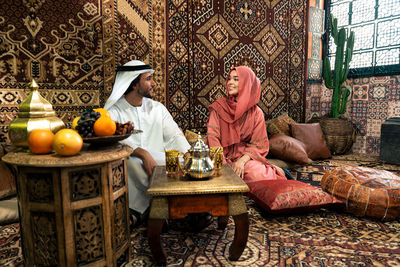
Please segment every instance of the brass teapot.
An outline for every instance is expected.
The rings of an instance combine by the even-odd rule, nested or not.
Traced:
[[[184,165],[183,170],[179,163],[179,166],[184,175],[188,175],[194,178],[200,179],[207,178],[213,176],[215,170],[214,167],[214,160],[211,159],[209,153],[209,149],[208,147],[201,138],[200,133],[196,142],[192,146],[189,150],[190,156]]]

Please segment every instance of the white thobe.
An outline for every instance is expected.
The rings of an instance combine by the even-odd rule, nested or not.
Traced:
[[[136,107],[132,106],[126,101],[125,97],[122,97],[108,110],[113,120],[124,124],[128,121],[132,121],[135,129],[144,131],[142,133],[134,134],[121,142],[132,147],[134,150],[139,147],[148,151],[159,165],[165,165],[165,150],[176,149],[183,153],[187,152],[190,146],[180,129],[165,106],[161,103],[148,98],[143,98],[142,106]],[[142,166],[142,162],[139,158],[130,156],[127,161],[129,200],[129,207],[141,213],[142,213],[150,206],[150,198],[146,193],[149,186],[149,177]]]

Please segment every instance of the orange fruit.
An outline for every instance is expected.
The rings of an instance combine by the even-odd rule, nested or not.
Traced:
[[[51,130],[47,129],[35,129],[29,134],[28,139],[28,146],[32,153],[37,154],[46,154],[52,152],[52,143],[54,138],[54,134]]]
[[[72,123],[72,128],[75,129],[78,124],[78,122],[81,117],[79,116],[75,118],[74,119]]]
[[[115,121],[110,118],[111,117],[102,116],[96,120],[93,126],[93,129],[96,136],[113,136],[116,130],[116,125]]]
[[[78,132],[72,129],[61,129],[55,134],[52,146],[55,152],[58,154],[66,156],[71,156],[77,154],[81,149],[83,145],[83,141],[81,136],[80,136]]]
[[[98,112],[102,115],[100,116],[111,117],[110,114],[106,109],[102,108],[97,108],[93,110],[96,112]]]

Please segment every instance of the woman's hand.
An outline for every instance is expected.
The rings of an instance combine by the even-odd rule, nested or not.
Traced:
[[[236,161],[231,164],[231,166],[234,171],[239,177],[243,178],[244,176],[244,166],[250,159],[251,158],[247,155],[244,155]]]

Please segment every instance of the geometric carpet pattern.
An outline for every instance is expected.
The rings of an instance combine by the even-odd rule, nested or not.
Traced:
[[[238,261],[232,262],[228,260],[229,248],[233,240],[234,226],[231,218],[225,230],[218,230],[215,220],[209,227],[199,233],[184,233],[184,229],[177,221],[171,224],[168,233],[164,233],[161,237],[167,256],[167,266],[312,266],[398,266],[400,262],[400,221],[382,222],[364,218],[358,218],[342,212],[328,209],[322,209],[310,213],[286,216],[281,216],[267,214],[251,201],[247,199],[250,224],[247,246]],[[20,232],[19,223],[8,225],[0,227],[0,266],[24,266],[20,246]],[[146,227],[140,227],[131,235],[132,255],[132,261],[125,266],[153,266],[151,253],[147,240]]]
[[[237,262],[228,261],[230,243],[232,243],[234,231],[234,225],[231,219],[225,231],[217,230],[216,222],[200,233],[189,233],[182,234],[182,229],[170,229],[168,233],[162,235],[163,244],[168,256],[167,260],[168,266],[308,266],[345,266],[374,265],[391,266],[400,264],[400,235],[398,231],[400,227],[399,221],[383,223],[362,218],[356,218],[351,215],[332,210],[324,209],[307,214],[287,216],[273,216],[266,213],[257,206],[249,199],[248,202],[250,221],[249,237],[245,250]],[[151,266],[151,255],[147,244],[145,228],[140,228],[133,239],[134,259],[128,266]]]
[[[231,218],[225,230],[218,230],[216,220],[202,232],[196,233],[189,233],[185,231],[185,225],[183,221],[175,220],[170,223],[168,232],[162,234],[161,239],[167,255],[167,266],[309,266],[400,266],[400,219],[384,222],[372,219],[356,217],[338,209],[320,209],[313,212],[300,214],[275,215],[269,214],[263,210],[250,199],[246,197],[250,222],[249,235],[247,245],[239,260],[232,262],[228,260],[229,248],[233,239],[234,225]],[[355,155],[336,156],[331,160],[316,161],[306,166],[295,166],[290,170],[294,177],[301,181],[319,186],[319,182],[326,170],[339,166],[364,166],[389,170],[400,174],[400,166],[380,163],[375,156]],[[0,266],[23,266],[19,223],[0,226]],[[131,234],[132,260],[127,266],[153,266],[151,253],[147,240],[146,227],[142,225]]]

